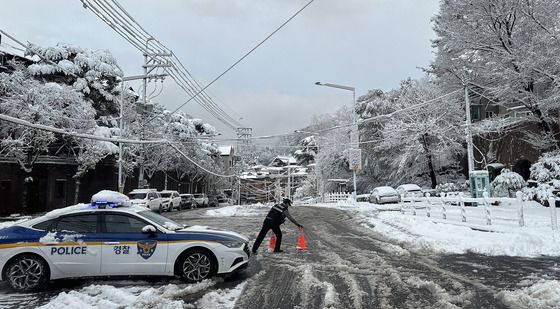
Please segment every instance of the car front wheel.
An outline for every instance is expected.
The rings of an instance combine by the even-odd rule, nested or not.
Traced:
[[[46,282],[48,277],[48,267],[45,261],[40,257],[30,254],[23,254],[10,262],[6,268],[5,277],[12,288],[19,292],[26,292],[31,291],[43,286]]]
[[[163,211],[163,206],[160,204],[158,208],[158,213],[160,213],[160,215]]]
[[[181,278],[190,283],[198,282],[203,280],[209,278],[214,275],[216,266],[215,263],[209,252],[202,250],[195,249],[186,253],[178,265],[178,274]]]

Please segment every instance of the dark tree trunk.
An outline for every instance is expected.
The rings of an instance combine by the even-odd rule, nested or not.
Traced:
[[[28,214],[30,209],[30,193],[33,180],[30,172],[25,172],[24,175],[24,182],[22,196],[22,214]]]
[[[77,204],[79,199],[80,188],[81,182],[81,178],[79,177],[77,177],[75,181],[75,187],[74,200],[74,204]]]
[[[426,133],[422,135],[422,139],[421,142],[425,152],[428,165],[429,177],[430,175],[432,189],[435,189],[437,185],[437,181],[435,172],[431,153],[428,147],[428,143],[427,138],[428,134]]]

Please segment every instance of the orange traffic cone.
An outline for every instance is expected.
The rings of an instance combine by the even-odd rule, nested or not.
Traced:
[[[303,232],[303,228],[300,228],[300,234],[298,238],[296,249],[299,250],[307,250],[307,247]]]
[[[275,235],[271,235],[270,237],[269,244],[269,251],[274,251],[276,242],[276,237]]]

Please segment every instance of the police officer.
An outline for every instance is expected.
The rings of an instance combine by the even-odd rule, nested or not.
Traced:
[[[303,228],[303,225],[299,224],[290,214],[288,210],[289,206],[291,206],[291,199],[284,199],[282,204],[277,204],[273,206],[267,215],[265,219],[261,230],[256,239],[252,249],[253,254],[255,254],[267,233],[268,231],[272,229],[276,236],[276,242],[274,252],[279,253],[284,251],[280,249],[282,237],[282,233],[280,229],[280,225],[285,221],[286,217],[293,223],[300,228]]]

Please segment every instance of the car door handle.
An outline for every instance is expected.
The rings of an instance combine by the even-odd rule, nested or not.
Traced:
[[[121,243],[119,242],[104,242],[105,245],[118,245]]]

